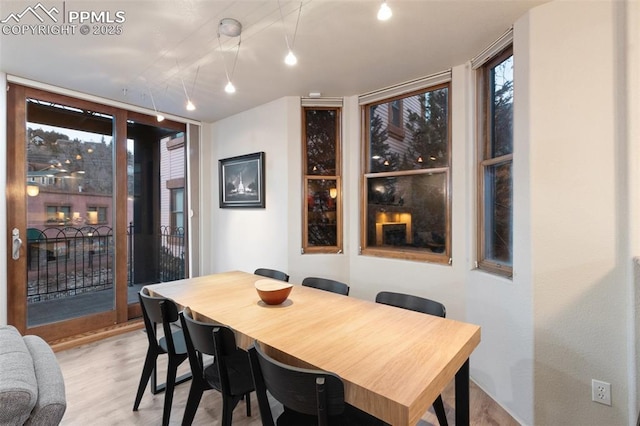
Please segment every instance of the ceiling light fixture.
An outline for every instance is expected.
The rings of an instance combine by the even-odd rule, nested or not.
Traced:
[[[300,4],[298,12],[298,15],[291,43],[290,44],[289,39],[284,22],[284,17],[281,6],[280,1],[278,0],[278,4],[284,33],[288,52],[284,60],[285,64],[292,66],[297,65],[297,58],[293,52],[293,48],[295,43],[295,39],[297,34],[298,26],[301,14],[302,2]]]
[[[153,95],[149,87],[149,92],[153,108],[156,115],[156,118],[158,122],[162,122],[165,118],[162,114],[159,113],[156,107],[156,106]]]
[[[390,7],[388,5],[386,0],[383,0],[377,14],[377,19],[381,21],[385,21],[389,20],[392,16],[392,11]]]
[[[242,30],[242,26],[240,22],[235,19],[231,18],[224,18],[219,22],[218,33],[230,37],[236,37],[240,35]]]
[[[196,108],[192,101],[191,100],[189,94],[188,95],[184,82],[184,78],[183,80],[181,76],[181,80],[183,88],[187,101],[186,105],[186,109],[189,111],[194,111]],[[194,76],[191,92],[193,94],[195,86],[195,84],[199,71],[199,67],[198,67]]]
[[[242,26],[240,22],[232,18],[225,18],[220,21],[217,34],[219,46],[227,79],[227,83],[224,91],[230,94],[235,93],[236,89],[232,82],[232,78],[234,73],[237,62],[241,41],[241,36]],[[225,61],[220,34],[230,37],[239,37],[237,48],[232,68],[230,74]]]
[[[190,99],[190,98],[186,90],[186,89],[183,78],[181,76],[181,80],[182,84],[186,99],[187,100],[185,108],[189,111],[193,111],[197,108],[195,106]]]

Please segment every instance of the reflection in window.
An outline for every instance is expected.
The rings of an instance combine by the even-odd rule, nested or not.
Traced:
[[[337,207],[336,203],[337,193],[337,184],[336,180],[317,179],[308,180],[307,196],[308,220],[308,246],[337,246]]]
[[[373,178],[367,180],[368,185],[367,226],[367,247],[401,247],[427,250],[434,253],[443,253],[445,248],[447,219],[446,214],[446,190],[447,178],[446,173],[407,175],[395,177]]]
[[[402,114],[408,117],[405,127],[407,132],[401,141],[390,138],[389,133],[394,125],[385,119],[385,111],[390,109],[396,101],[369,106],[369,160],[370,172],[382,172],[423,169],[449,166],[449,133],[448,110],[449,106],[448,86],[433,90],[408,97],[399,104],[404,106],[405,110]]]
[[[336,175],[337,145],[337,136],[336,131],[338,122],[337,119],[338,109],[313,109],[305,108],[306,152],[306,174],[311,175],[315,175],[332,176]]]
[[[340,108],[312,107],[303,107],[303,187],[305,192],[303,202],[303,253],[332,253],[341,252],[342,248],[340,177]]]
[[[512,217],[512,208],[510,202],[505,202],[505,200],[512,200],[512,195],[511,162],[506,162],[501,164],[489,166],[485,170],[485,192],[484,197],[485,209],[484,213],[485,221],[485,229],[486,241],[485,250],[486,257],[507,265],[511,265]]]
[[[365,173],[366,195],[364,208],[363,253],[384,256],[444,262],[448,262],[450,255],[450,200],[448,188],[450,184],[449,85],[444,84],[401,98],[365,106],[366,120],[369,126],[364,153],[368,159]],[[398,140],[394,122],[398,117],[404,117],[404,131]]]

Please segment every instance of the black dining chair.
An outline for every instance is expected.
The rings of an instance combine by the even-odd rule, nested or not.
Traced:
[[[221,393],[223,402],[222,421],[222,426],[231,426],[234,409],[240,401],[245,400],[247,416],[251,416],[251,407],[250,394],[254,388],[249,360],[247,352],[237,347],[234,332],[228,327],[218,324],[201,322],[194,319],[190,310],[186,308],[180,315],[184,331],[186,344],[193,377],[183,419],[182,425],[191,425],[203,394],[205,390],[215,389]],[[203,355],[213,355],[213,363],[205,366]]]
[[[324,278],[312,277],[307,277],[303,279],[302,284],[304,286],[311,287],[331,292],[348,296],[349,292],[349,287],[347,284],[337,281],[329,279]]]
[[[446,309],[443,304],[433,300],[412,295],[401,293],[384,291],[377,293],[375,301],[378,303],[384,304],[409,310],[441,317],[446,317]],[[444,404],[440,394],[433,403],[435,413],[441,426],[447,426],[448,422],[446,416]]]
[[[191,378],[190,372],[176,378],[178,366],[187,359],[187,352],[183,331],[179,328],[175,329],[175,323],[179,320],[178,309],[175,303],[168,299],[160,297],[152,297],[145,287],[139,293],[139,299],[142,310],[146,333],[149,343],[139,384],[134,404],[133,411],[137,411],[147,385],[151,379],[151,393],[155,394],[165,391],[162,422],[163,426],[168,425],[170,416],[174,389],[175,385],[185,382]],[[168,357],[167,373],[165,383],[160,385],[157,384],[157,357],[165,353]],[[157,324],[162,324],[164,336],[160,336],[157,332]]]
[[[281,271],[273,269],[265,268],[259,268],[254,271],[254,274],[286,282],[290,281],[289,280],[289,275]]]
[[[355,407],[345,402],[344,397],[344,386],[340,377],[327,371],[298,368],[281,363],[264,353],[257,341],[249,350],[249,354],[261,418],[263,426],[274,426],[274,420],[267,394],[268,390],[272,397],[284,406],[284,411],[278,417],[276,422],[278,426],[288,426],[363,425],[386,425],[382,421]]]

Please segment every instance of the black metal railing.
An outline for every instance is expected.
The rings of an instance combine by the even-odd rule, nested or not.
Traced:
[[[113,287],[114,244],[113,229],[107,226],[86,226],[79,228],[70,227],[28,228],[27,233],[27,298],[29,303],[71,296],[94,291],[108,289]],[[156,240],[150,249],[159,250],[156,281],[161,282],[185,278],[185,237],[183,228],[172,229],[163,225]],[[133,249],[134,241],[133,224],[127,229],[128,243],[127,267],[128,275],[128,284],[133,286],[135,262]]]
[[[160,248],[159,271],[159,281],[164,282],[177,280],[185,278],[185,237],[183,227],[173,228],[166,226],[161,226],[160,233]]]

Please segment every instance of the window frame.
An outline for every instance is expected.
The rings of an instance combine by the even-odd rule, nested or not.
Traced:
[[[359,254],[371,256],[452,265],[452,171],[452,120],[451,116],[452,96],[452,82],[448,80],[444,82],[427,86],[414,91],[361,105],[361,130],[362,146],[361,153],[360,214],[360,241]],[[445,250],[441,253],[430,252],[425,249],[412,249],[400,247],[393,248],[389,247],[368,246],[367,240],[368,220],[368,178],[397,177],[437,173],[445,173]],[[446,166],[430,168],[389,172],[370,172],[370,115],[372,106],[388,103],[438,90],[447,88],[447,137],[448,157]],[[404,107],[401,114],[404,115]]]
[[[477,269],[501,276],[512,278],[513,274],[513,238],[511,239],[512,265],[509,266],[487,257],[485,227],[487,218],[485,217],[486,197],[485,193],[488,189],[485,184],[486,170],[492,166],[511,164],[511,180],[512,186],[511,201],[512,205],[511,218],[512,236],[513,234],[513,145],[510,153],[495,157],[491,155],[492,144],[491,119],[492,105],[491,86],[490,79],[491,69],[513,56],[513,45],[510,44],[488,60],[477,69],[477,111],[478,127],[477,148],[478,152],[477,191],[478,220],[477,225],[477,260],[476,265]]]
[[[343,214],[342,207],[343,203],[342,192],[342,107],[338,106],[323,106],[303,105],[301,108],[301,122],[302,136],[301,140],[302,148],[302,240],[301,254],[343,254]],[[312,175],[308,174],[307,131],[306,112],[309,110],[331,110],[336,111],[336,144],[335,175]],[[336,180],[336,195],[335,199],[336,207],[336,245],[324,246],[310,245],[308,232],[309,228],[309,211],[308,207],[309,183],[314,180]]]

